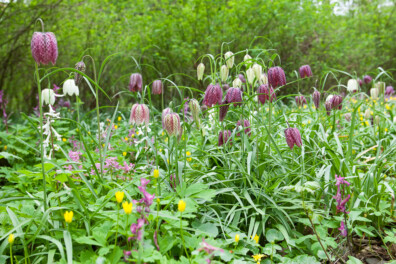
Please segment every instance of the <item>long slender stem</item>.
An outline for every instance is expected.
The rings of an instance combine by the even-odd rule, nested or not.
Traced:
[[[37,63],[35,63],[35,70],[37,82],[38,91],[39,99],[39,108],[40,114],[39,118],[40,126],[40,143],[41,161],[43,185],[43,195],[44,211],[47,211],[47,201],[46,184],[46,180],[44,164],[44,158],[43,137],[43,118],[42,101],[41,86],[39,72]]]
[[[116,229],[115,244],[115,250],[117,245],[118,229],[119,213],[119,205],[117,202],[117,214]]]
[[[180,220],[180,233],[183,245],[186,255],[189,260],[190,264],[191,262],[191,261],[187,250],[185,246],[185,243],[183,235],[182,220],[182,213],[181,211]]]
[[[12,248],[12,244],[10,244],[10,256],[11,264],[13,264],[13,259]]]

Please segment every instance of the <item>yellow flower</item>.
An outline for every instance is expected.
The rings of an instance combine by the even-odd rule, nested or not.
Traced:
[[[178,211],[183,212],[185,211],[186,206],[186,202],[182,200],[179,200],[178,205]]]
[[[159,152],[162,153],[162,149],[159,149]]]
[[[122,119],[120,115],[118,118],[118,121],[121,121]]]
[[[124,197],[124,192],[120,191],[117,191],[115,194],[116,199],[118,203],[121,203]]]
[[[167,163],[169,164],[169,159],[167,159]]]
[[[15,238],[14,234],[10,234],[8,238],[8,240],[9,244],[13,244],[15,239]]]
[[[88,131],[88,135],[91,135],[91,133],[92,132]]]
[[[365,123],[368,127],[369,126],[369,122],[367,121],[365,121]]]
[[[189,151],[187,151],[186,154],[187,156],[191,156],[191,152]]]
[[[137,130],[136,135],[139,135],[139,131],[138,132]]]
[[[135,134],[132,134],[131,137],[134,138],[135,136]]]
[[[390,104],[386,104],[385,106],[387,110],[390,110],[392,108],[388,105]]]
[[[66,211],[64,214],[64,216],[65,222],[70,224],[72,222],[73,216],[73,211]]]
[[[105,147],[105,144],[103,142],[102,146]]]
[[[373,115],[373,111],[370,111],[371,115]]]
[[[263,254],[257,254],[252,256],[256,262],[257,260],[259,264],[261,260],[261,259],[266,256]]]
[[[115,124],[114,129],[117,129],[119,127],[116,125]]]
[[[373,100],[374,103],[376,103],[376,100]]]
[[[187,160],[189,162],[191,162],[192,158],[190,157],[188,157]]]
[[[238,243],[240,238],[239,234],[236,234],[235,237],[235,242]]]
[[[160,177],[159,176],[159,170],[158,169],[154,169],[153,173],[153,177],[156,178]]]
[[[254,237],[252,235],[251,237],[257,244],[259,241],[259,237],[256,233]]]
[[[131,214],[133,206],[132,202],[128,202],[126,201],[122,204],[124,212],[128,215]]]
[[[304,105],[304,109],[308,108],[307,107],[307,105]]]
[[[79,132],[79,130],[80,129],[76,128],[76,132]]]
[[[168,136],[165,140],[165,142],[168,142]]]
[[[7,146],[6,144],[4,147],[5,152],[6,151],[8,147]]]
[[[311,124],[311,120],[308,120],[308,124]]]
[[[63,138],[62,141],[65,142],[68,140],[65,138]]]
[[[363,121],[363,117],[360,117],[360,121]]]
[[[128,141],[128,137],[125,137],[124,140],[127,141]]]
[[[389,129],[385,128],[385,132],[388,132],[388,130]]]
[[[165,134],[163,130],[162,135],[163,137]]]
[[[127,155],[127,152],[123,152],[122,155],[125,156]]]

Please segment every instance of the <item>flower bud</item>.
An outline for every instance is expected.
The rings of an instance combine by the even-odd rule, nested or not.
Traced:
[[[234,79],[233,83],[233,87],[240,88],[242,87],[242,82],[239,78],[235,78],[237,79]]]
[[[13,242],[14,244],[15,238],[14,234],[10,234],[8,238],[9,245],[10,243],[12,246]]]
[[[344,117],[346,120],[346,121],[350,122],[351,120],[351,116],[352,118],[351,113],[346,113],[345,112]]]
[[[364,117],[366,120],[370,120],[371,118],[371,110],[370,109],[366,109],[364,116]]]
[[[274,99],[275,100],[276,100],[276,96],[274,91],[272,87],[268,87],[268,84],[264,84],[259,86],[257,92],[258,96],[258,100],[259,100],[261,104],[265,104],[267,100],[270,100],[272,103]]]
[[[237,128],[242,126],[243,125],[244,129],[245,127],[244,131],[246,135],[251,136],[251,127],[250,122],[246,119],[244,119],[241,123],[241,120],[238,120],[237,125],[236,123]],[[237,136],[240,136],[240,133],[238,133]]]
[[[152,94],[158,94],[156,95],[162,94],[163,84],[162,86],[162,81],[160,80],[155,80],[152,85]]]
[[[222,122],[225,118],[229,108],[229,106],[226,101],[223,101],[221,107],[220,105],[219,114],[219,121]]]
[[[82,61],[78,62],[77,62],[75,66],[75,69],[80,71],[84,73],[85,73],[86,67],[85,63]],[[79,85],[81,82],[83,78],[83,76],[78,73],[75,73],[74,78],[75,85]]]
[[[234,107],[235,106],[241,105],[242,99],[242,91],[238,88],[234,88],[232,87],[227,90],[227,93],[225,97],[225,101],[227,104],[234,103]]]
[[[247,80],[249,84],[253,84],[254,82],[255,74],[253,69],[251,68],[250,68],[246,70]]]
[[[182,133],[182,129],[180,123],[180,118],[178,114],[174,113],[169,113],[171,114],[167,114],[164,119],[165,130],[166,130],[169,136],[174,136],[179,137]]]
[[[268,84],[268,78],[266,74],[264,73],[262,74],[261,75],[259,80],[259,84],[261,85],[266,84]]]
[[[326,112],[329,117],[332,109],[332,100],[326,100],[325,105]]]
[[[320,101],[320,97],[321,95],[319,91],[315,90],[312,96],[313,97],[313,101],[316,109],[320,108],[319,107]]]
[[[278,67],[271,67],[268,71],[268,81],[271,86],[275,88],[276,88],[279,86],[287,85],[286,84],[286,79],[284,71],[281,67],[277,66]]]
[[[342,108],[342,103],[343,99],[342,96],[338,95],[334,95],[332,99],[332,107],[333,109],[337,109],[341,110]]]
[[[241,81],[242,83],[246,83],[246,80],[243,74],[239,74],[238,77]]]
[[[171,108],[165,108],[164,110],[163,108],[162,115],[162,120],[161,118],[162,122],[162,126],[164,130],[165,129],[164,120],[165,116],[168,114],[173,112]]]
[[[212,107],[213,105],[220,104],[222,100],[223,94],[222,90],[219,84],[213,85],[214,84],[209,84],[205,92],[205,95],[203,101],[204,105],[209,106],[207,107]]]
[[[394,94],[394,88],[391,86],[387,86],[385,91],[385,95],[390,96]]]
[[[222,65],[220,69],[220,76],[221,80],[223,83],[226,82],[227,79],[229,74],[229,70],[227,66],[226,65]]]
[[[377,88],[371,88],[370,91],[371,98],[374,100],[377,100],[378,99],[378,95],[379,93]]]
[[[206,66],[202,63],[200,63],[197,68],[197,78],[198,80],[202,80],[203,78],[205,67]]]
[[[192,115],[193,119],[195,122],[198,128],[199,128],[200,124],[200,116],[199,118],[200,111],[200,107],[199,103],[196,99],[192,99],[189,101],[189,105]]]
[[[251,62],[252,58],[249,54],[246,54],[244,57],[244,62],[249,63]]]
[[[302,95],[298,96],[296,96],[295,99],[297,106],[301,107],[302,106],[305,104],[307,104],[306,98]]]
[[[41,64],[46,65],[51,62],[54,66],[58,56],[58,50],[57,41],[55,35],[51,32],[34,32],[31,42],[31,49],[32,55],[37,64]]]
[[[171,174],[170,177],[170,185],[172,189],[176,189],[176,187],[180,184],[180,180],[177,178],[175,174]]]
[[[378,90],[378,96],[384,95],[385,91],[385,86],[387,85],[383,82],[378,82],[375,84],[375,88],[379,89]]]
[[[73,79],[69,79],[65,81],[63,85],[63,94],[66,95],[73,96],[75,94],[77,96],[79,96],[79,91],[78,87]]]
[[[232,68],[234,64],[234,54],[230,51],[229,51],[224,54],[224,55],[226,63],[228,68]]]
[[[45,88],[47,89],[43,89],[41,94],[42,98],[42,105],[45,104],[49,105],[53,105],[55,102],[55,94],[53,90],[51,89]]]
[[[131,109],[130,118],[129,123],[139,125],[144,124],[147,126],[149,123],[149,109],[147,105],[143,104],[134,104]]]
[[[252,68],[254,72],[254,74],[257,80],[259,80],[262,74],[262,66],[256,63],[255,63]]]
[[[375,115],[374,122],[377,126],[378,124],[379,126],[380,121],[380,117],[377,115],[376,117]]]
[[[357,80],[355,79],[351,79],[349,80],[348,81],[347,86],[347,90],[352,93],[354,93],[358,91],[359,89],[359,84]]]
[[[309,77],[313,76],[311,69],[309,65],[304,65],[299,68],[300,77],[303,78]]]
[[[142,91],[142,75],[139,73],[134,73],[130,75],[129,89],[130,91],[135,92]]]
[[[223,130],[225,131],[220,131],[218,139],[218,146],[220,146],[227,143],[228,141],[230,144],[231,138],[231,131],[227,130]]]
[[[368,84],[372,81],[372,77],[369,75],[365,75],[363,78],[364,83]]]
[[[363,81],[362,80],[358,78],[357,80],[360,88],[361,87],[363,86]]]
[[[294,148],[294,145],[298,146],[296,147],[301,147],[302,145],[302,141],[300,133],[298,129],[296,128],[288,128],[284,130],[285,134],[286,141],[291,150]]]

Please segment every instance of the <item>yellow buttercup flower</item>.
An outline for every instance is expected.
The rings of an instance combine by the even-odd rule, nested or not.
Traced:
[[[74,215],[73,211],[66,211],[64,214],[64,216],[65,222],[70,224],[71,223],[73,218],[73,213]]]
[[[68,140],[65,138],[63,138],[62,141],[65,142]]]
[[[182,200],[179,200],[178,205],[178,211],[183,212],[185,211],[186,206],[186,202]]]
[[[4,147],[5,152],[6,151],[8,147],[7,146],[6,144]]]
[[[167,163],[169,164],[169,159],[167,159]]]
[[[365,121],[365,123],[368,127],[369,126],[369,122],[367,121]]]
[[[116,199],[118,203],[121,203],[124,197],[124,192],[120,191],[117,191],[115,194]]]
[[[120,115],[118,118],[118,121],[121,121],[122,119]]]
[[[254,259],[254,261],[257,261],[257,263],[260,263],[261,259],[266,256],[263,254],[257,254],[252,256]]]
[[[165,134],[163,130],[162,135],[163,137]]]
[[[114,129],[117,129],[119,127],[116,125],[115,124]]]
[[[103,142],[102,146],[105,147],[105,144]]]
[[[189,151],[187,151],[186,154],[187,156],[191,156],[191,152]]]
[[[135,136],[135,134],[132,134],[131,137],[134,138]]]
[[[15,238],[14,234],[10,234],[8,238],[8,240],[9,244],[13,244],[15,239]]]
[[[124,140],[127,141],[128,141],[128,137],[125,137]]]
[[[128,202],[126,201],[122,204],[124,212],[128,215],[131,214],[133,206],[132,202]]]
[[[153,173],[153,177],[156,178],[160,177],[159,176],[159,170],[158,169],[154,169]]]
[[[304,105],[304,109],[308,108],[307,107],[307,105]]]
[[[88,135],[91,135],[91,133],[92,132],[88,131]]]
[[[235,242],[238,243],[240,239],[240,235],[238,234],[236,234],[235,237]]]
[[[385,132],[388,132],[388,130],[389,129],[385,128]]]
[[[137,130],[136,135],[139,135],[139,131],[138,132]]]
[[[123,154],[121,155],[126,156],[127,154],[127,152],[123,152]]]
[[[256,233],[254,237],[252,235],[251,237],[257,244],[259,241],[259,237]]]
[[[193,161],[192,160],[192,159],[193,158],[189,157],[185,159],[189,162]]]

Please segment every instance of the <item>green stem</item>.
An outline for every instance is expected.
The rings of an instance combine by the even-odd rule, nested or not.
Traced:
[[[39,118],[40,124],[40,143],[41,161],[43,185],[43,195],[44,211],[47,211],[47,202],[46,183],[46,179],[44,165],[44,158],[43,137],[43,117],[42,100],[41,87],[39,74],[38,67],[37,63],[35,63],[35,71],[36,75],[37,83],[39,98],[39,108],[40,114]]]
[[[118,230],[119,213],[119,205],[117,202],[117,214],[116,229],[115,244],[115,249],[117,245]]]
[[[186,255],[189,260],[190,264],[191,263],[191,259],[190,258],[187,250],[185,246],[185,243],[183,235],[182,220],[182,213],[181,211],[180,218],[180,232],[183,245],[183,247],[185,251]]]
[[[12,248],[12,244],[10,244],[10,256],[11,264],[13,264],[13,259]]]

